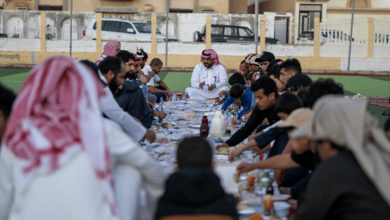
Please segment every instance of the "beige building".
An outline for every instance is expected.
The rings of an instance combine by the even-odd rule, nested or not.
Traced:
[[[164,13],[166,10],[166,0],[73,0],[73,5],[74,11],[92,11],[106,13],[126,13],[149,12]],[[247,13],[247,0],[170,0],[170,12],[191,13],[219,13],[224,14]],[[68,11],[70,8],[70,0],[0,0],[0,5],[3,1],[3,8],[7,10],[25,9],[30,10],[43,10]]]
[[[352,8],[352,0],[259,0],[259,13],[262,14],[265,12],[275,12],[284,13],[289,12],[294,14],[294,35],[296,36],[305,31],[314,29],[314,18],[318,16],[322,24],[322,29],[333,30],[339,31],[339,33],[343,32],[344,34],[348,33],[350,26],[348,22],[351,18]],[[390,0],[355,0],[355,20],[358,25],[362,23],[367,22],[368,18],[373,18],[377,20],[386,19],[390,18]],[[256,0],[248,0],[248,13],[254,13]],[[359,28],[363,33],[367,33],[367,28],[358,26],[355,33],[359,33]],[[379,22],[375,29],[386,29],[385,27],[381,28]],[[390,26],[388,26],[386,30],[390,30]]]

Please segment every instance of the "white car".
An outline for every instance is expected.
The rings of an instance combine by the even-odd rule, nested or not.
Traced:
[[[138,21],[131,21],[123,19],[113,18],[102,18],[102,24],[101,39],[104,41],[119,41],[123,42],[130,41],[151,41],[151,24],[146,22]],[[93,19],[89,25],[88,25],[87,29],[83,31],[83,36],[87,39],[92,40],[96,40],[96,19]],[[158,29],[156,30],[157,36],[156,34],[157,41],[165,41],[167,36],[163,35]],[[168,41],[178,41],[176,37],[168,36]]]

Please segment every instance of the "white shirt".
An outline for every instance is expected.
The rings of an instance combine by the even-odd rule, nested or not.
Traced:
[[[155,74],[146,85],[149,86],[155,86],[155,83],[159,82],[161,80],[157,74]],[[146,65],[148,66],[145,66],[142,70],[144,74],[145,75],[149,75],[148,70],[149,72],[153,71],[150,65]]]
[[[100,110],[109,118],[114,121],[118,123],[126,133],[130,137],[137,142],[141,140],[145,136],[147,129],[141,124],[136,121],[126,112],[119,106],[112,93],[107,85],[105,88],[106,95],[101,98],[100,105]],[[106,79],[100,74],[100,78],[107,83]]]
[[[27,220],[31,219],[48,220],[84,220],[88,219],[101,220],[118,220],[118,218],[112,215],[110,209],[109,204],[105,201],[103,191],[95,172],[90,156],[84,151],[81,152],[67,164],[49,175],[36,175],[23,193],[22,190],[23,179],[18,172],[26,166],[26,162],[18,158],[3,144],[0,155],[0,220]]]
[[[193,71],[191,79],[191,86],[194,88],[200,88],[199,85],[200,83],[205,82],[205,85],[208,85],[215,84],[217,89],[218,89],[227,85],[228,77],[227,79],[227,74],[225,68],[221,65],[214,65],[209,69],[205,67],[203,63],[198,63],[200,64],[196,65]]]

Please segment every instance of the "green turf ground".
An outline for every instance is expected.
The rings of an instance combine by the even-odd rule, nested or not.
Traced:
[[[353,76],[310,76],[314,80],[321,78],[333,78],[337,82],[343,85],[346,95],[352,96],[359,93],[365,96],[371,96],[390,97],[390,77],[375,77]],[[17,93],[20,89],[24,80],[28,74],[28,70],[18,69],[0,69],[0,82]],[[191,73],[169,72],[171,73],[159,73],[160,78],[164,80],[171,89],[173,91],[181,91],[190,86]],[[386,108],[384,108],[373,106],[368,107],[375,116],[379,119],[379,126],[382,127],[387,117],[381,115]]]

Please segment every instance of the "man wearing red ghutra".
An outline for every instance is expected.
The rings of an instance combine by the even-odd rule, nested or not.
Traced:
[[[220,60],[217,54],[213,49],[207,49],[202,52],[201,58],[201,62],[194,68],[191,79],[191,87],[187,88],[185,92],[186,92],[191,100],[202,100],[213,99],[218,98],[218,94],[222,91],[229,91],[229,89],[226,85],[228,80],[227,75],[227,71],[225,67]]]

